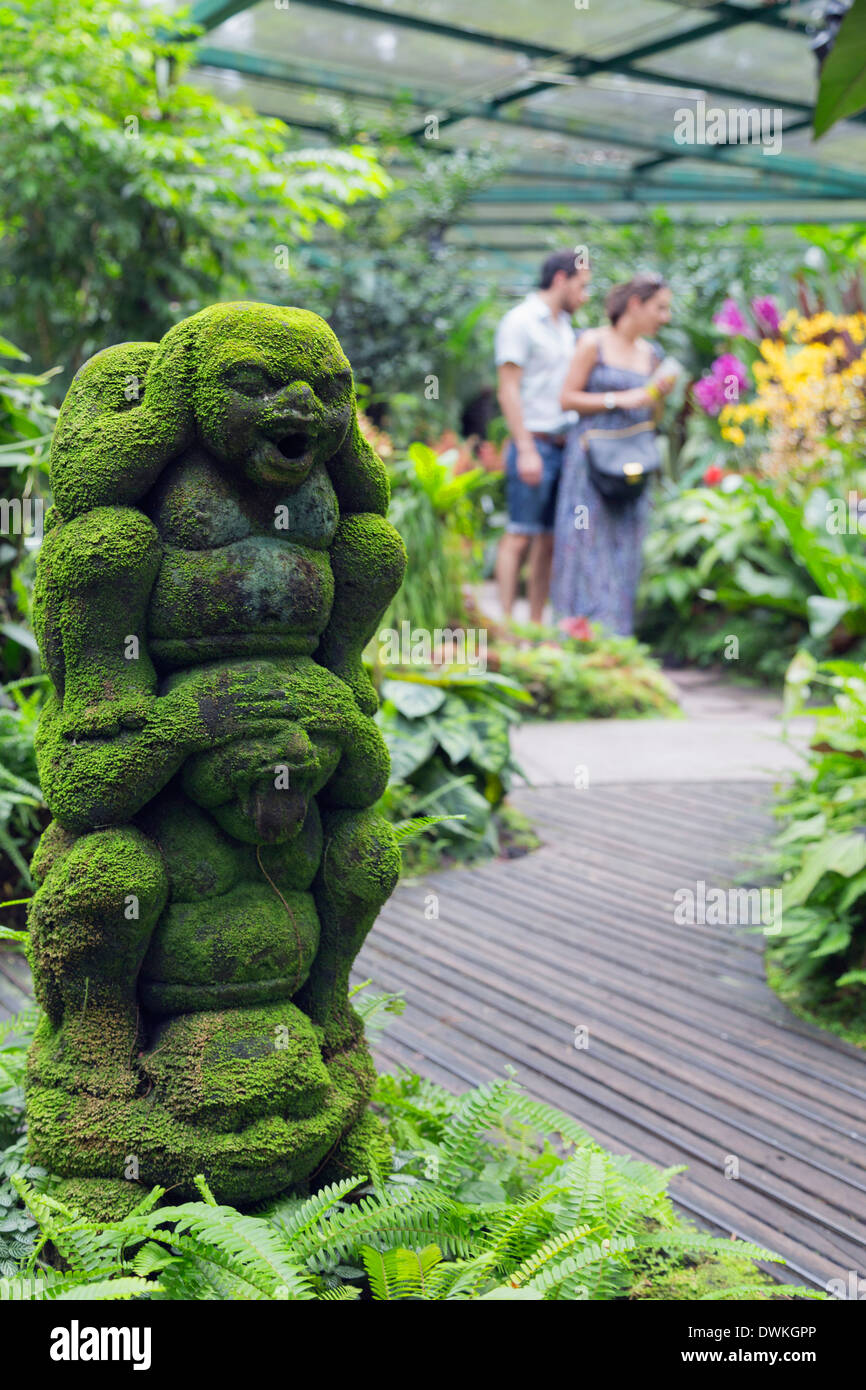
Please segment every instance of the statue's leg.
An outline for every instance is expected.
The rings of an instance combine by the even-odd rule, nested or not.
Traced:
[[[324,1031],[325,1057],[351,1045],[362,1037],[362,1025],[348,1002],[349,975],[355,959],[379,911],[396,886],[400,869],[400,851],[389,822],[370,809],[361,811],[340,810],[323,813],[324,845],[321,865],[313,887],[320,923],[319,948],[307,981],[295,1001]]]
[[[45,1011],[30,1058],[30,1078],[36,1085],[102,1097],[132,1098],[141,1080],[136,1065],[138,1034],[137,977],[150,937],[167,899],[168,881],[162,857],[154,843],[133,826],[123,826],[74,837],[51,826],[33,867],[41,881],[30,910],[30,953],[37,997]]]
[[[378,701],[371,682],[362,665],[361,656],[402,581],[406,563],[406,551],[401,537],[392,525],[379,515],[366,513],[345,515],[341,520],[330,553],[335,589],[331,618],[315,654],[316,661],[336,673],[350,686],[362,711],[370,716],[376,711]]]

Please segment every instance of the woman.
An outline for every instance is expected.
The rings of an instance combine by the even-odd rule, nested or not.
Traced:
[[[605,303],[610,325],[586,331],[579,339],[562,392],[563,409],[579,411],[580,421],[571,428],[564,458],[556,512],[552,591],[553,608],[558,617],[585,617],[611,632],[627,635],[633,632],[635,598],[640,571],[642,547],[650,505],[650,489],[645,486],[637,497],[609,503],[590,479],[583,435],[588,428],[620,429],[651,419],[665,394],[672,388],[676,377],[654,378],[664,355],[650,339],[670,318],[670,290],[661,276],[641,275],[611,290]]]

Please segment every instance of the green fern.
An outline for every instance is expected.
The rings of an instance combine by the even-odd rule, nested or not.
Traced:
[[[48,1176],[27,1168],[21,1136],[0,1155],[0,1242],[3,1192],[16,1227],[5,1247],[16,1296],[59,1300],[86,1299],[354,1301],[365,1294],[377,1301],[596,1300],[666,1296],[686,1281],[694,1298],[822,1297],[814,1291],[774,1285],[751,1262],[779,1259],[755,1244],[727,1241],[689,1227],[675,1213],[666,1189],[675,1172],[607,1153],[566,1116],[525,1096],[511,1075],[457,1096],[415,1075],[380,1078],[376,1099],[401,1150],[392,1173],[371,1183],[363,1174],[331,1184],[308,1196],[290,1195],[248,1214],[218,1203],[204,1177],[195,1179],[200,1201],[162,1207],[164,1189],[154,1188],[122,1221],[92,1222],[51,1194]],[[45,1265],[48,1244],[63,1264],[62,1271]]]

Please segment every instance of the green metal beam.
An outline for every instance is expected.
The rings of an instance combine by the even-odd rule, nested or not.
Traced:
[[[539,112],[521,111],[515,118],[483,110],[468,112],[465,118],[472,116],[498,123],[503,127],[526,127],[593,142],[646,150],[682,159],[717,162],[760,174],[764,179],[784,175],[813,182],[832,182],[842,196],[862,196],[866,187],[866,176],[832,166],[785,156],[751,156],[749,145],[679,145],[672,137],[646,136],[639,131],[580,119],[567,123]]]
[[[573,56],[552,47],[483,31],[446,24],[398,12],[387,11],[352,0],[290,0],[296,4],[428,33],[433,36],[462,40],[506,51],[513,51],[542,60],[564,61]],[[616,72],[651,84],[692,89],[696,86],[696,79],[634,68],[621,55],[604,60],[581,59],[587,75],[597,72]],[[713,83],[708,90],[727,99],[761,105],[780,105],[787,109],[811,114],[812,106],[805,102]],[[257,0],[201,0],[193,9],[193,19],[209,29],[217,26],[207,21],[211,12],[217,15],[216,25],[235,12],[251,7]],[[748,15],[748,22],[771,23],[771,12],[762,10],[757,14],[752,11],[736,11]],[[702,8],[701,12],[720,10],[738,10],[733,6],[717,5]],[[694,30],[687,37],[694,40]],[[731,27],[729,18],[724,27]]]
[[[743,24],[742,11],[737,6],[717,6],[712,9],[721,11],[715,18],[692,29],[672,33],[617,54],[611,58],[599,60],[580,55],[569,58],[566,71],[577,76],[586,77],[608,71],[615,71],[645,75],[641,69],[635,69],[635,64],[657,55],[713,36]],[[514,87],[494,98],[492,104],[498,106],[545,91],[558,84],[554,81],[540,80],[527,87]],[[765,14],[788,5],[790,0],[771,0],[771,4],[763,6]]]
[[[748,146],[679,146],[673,138],[651,137],[634,128],[621,128],[605,123],[582,121],[565,122],[538,112],[521,111],[515,116],[506,116],[482,103],[467,104],[462,119],[471,117],[497,123],[502,128],[528,128],[595,143],[648,151],[654,155],[717,162],[760,175],[774,184],[781,177],[832,187],[837,197],[863,196],[866,191],[866,177],[811,161],[792,159],[784,156],[752,157]],[[253,77],[311,90],[328,90],[350,98],[383,102],[400,96],[397,90],[384,94],[379,83],[377,90],[349,84],[343,75],[317,66],[295,67],[278,59],[210,47],[199,47],[197,55],[198,65],[232,69]],[[412,95],[413,104],[433,110],[443,101],[442,93],[416,91]]]
[[[566,185],[533,187],[498,185],[479,191],[470,198],[469,205],[489,203],[548,204],[588,201],[616,201],[618,197],[623,201],[648,202],[705,201],[758,202],[795,202],[805,198],[813,201],[832,200],[838,197],[838,190],[820,185],[814,185],[807,189],[780,189],[754,184],[748,187],[704,186],[697,189],[679,186],[671,183],[657,184],[625,180],[619,184],[608,184],[600,188],[588,187],[577,190]],[[866,203],[866,186],[858,196]]]
[[[199,0],[193,4],[190,17],[193,23],[202,27],[208,31],[217,27],[238,13],[254,7],[258,0]]]
[[[373,79],[368,87],[349,82],[342,73],[308,63],[295,67],[282,60],[234,50],[199,45],[196,52],[196,65],[234,71],[259,79],[311,90],[325,90],[349,98],[385,103],[398,99],[402,93],[398,88],[383,92],[382,83]],[[432,106],[444,99],[442,93],[420,93],[415,89],[409,94],[413,105],[421,107]]]

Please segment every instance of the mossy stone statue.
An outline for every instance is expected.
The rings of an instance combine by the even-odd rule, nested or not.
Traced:
[[[352,961],[398,877],[399,852],[389,825],[371,809],[386,785],[389,764],[361,654],[402,579],[406,551],[385,517],[389,489],[383,465],[359,432],[350,366],[330,328],[312,312],[252,303],[215,304],[174,327],[159,344],[127,343],[100,352],[79,370],[61,411],[50,458],[53,493],[34,595],[34,624],[51,688],[36,741],[42,784],[53,818],[34,856],[30,951],[43,1017],[30,1055],[27,1105],[32,1158],[63,1177],[68,1198],[98,1216],[125,1211],[154,1183],[194,1197],[193,1177],[203,1172],[218,1199],[242,1205],[385,1158],[388,1146],[367,1107],[374,1073],[360,1024],[348,1001]]]

